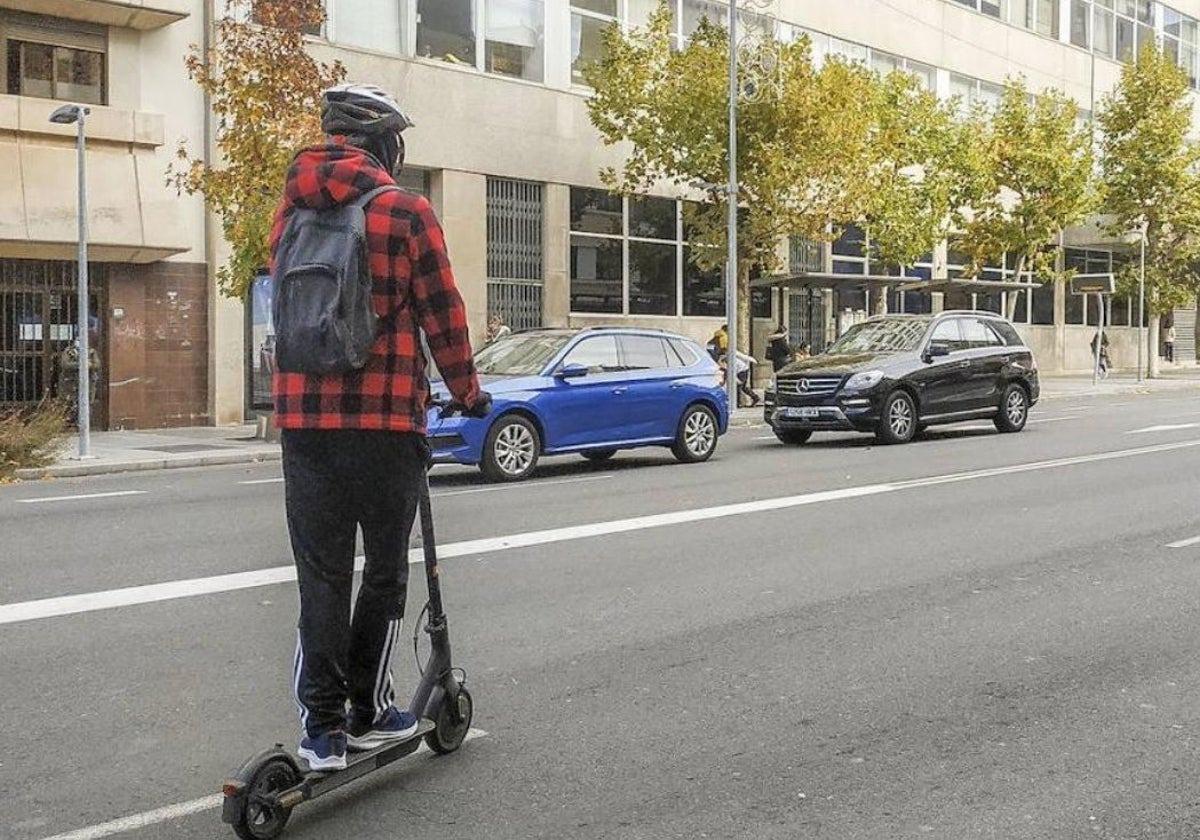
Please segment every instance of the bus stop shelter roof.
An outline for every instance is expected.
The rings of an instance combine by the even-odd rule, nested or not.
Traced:
[[[978,292],[1031,289],[1038,285],[1030,281],[1013,281],[978,279],[927,279],[910,276],[843,274],[815,272],[803,272],[795,274],[762,276],[751,280],[751,289],[831,289],[836,290],[870,288],[877,289],[895,288],[902,291],[917,291],[944,292],[957,290],[967,292]]]

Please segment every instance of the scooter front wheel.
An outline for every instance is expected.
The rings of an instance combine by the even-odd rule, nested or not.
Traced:
[[[473,702],[468,689],[460,686],[456,702],[446,697],[434,720],[435,728],[426,735],[426,742],[430,749],[439,754],[449,754],[459,749],[468,734],[473,714]]]
[[[241,814],[233,824],[234,832],[243,840],[272,840],[282,833],[290,816],[291,809],[280,806],[277,800],[279,794],[299,783],[301,779],[293,765],[285,759],[273,758],[264,763],[253,775],[247,785]]]

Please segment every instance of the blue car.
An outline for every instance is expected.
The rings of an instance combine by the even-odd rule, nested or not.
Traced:
[[[428,419],[429,437],[435,462],[478,465],[490,480],[515,481],[531,476],[542,456],[575,453],[594,461],[608,460],[620,449],[666,445],[682,463],[702,462],[710,458],[728,424],[728,405],[718,365],[693,340],[660,331],[619,328],[593,328],[580,330],[544,329],[506,335],[481,349],[475,357],[481,383],[494,397],[493,411],[484,419],[467,418],[444,410],[449,397],[442,383],[435,383]]]

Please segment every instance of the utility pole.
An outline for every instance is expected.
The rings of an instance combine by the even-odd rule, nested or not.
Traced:
[[[738,345],[738,274],[737,241],[738,184],[737,153],[738,50],[737,37],[737,11],[736,0],[729,0],[729,182],[727,186],[728,215],[727,230],[728,247],[726,271],[726,314],[728,326],[728,346],[726,374],[726,385],[731,415],[738,405],[737,349]]]
[[[78,459],[90,458],[90,402],[91,398],[89,333],[90,319],[88,261],[88,242],[86,176],[86,139],[85,132],[86,118],[91,109],[82,105],[62,105],[50,115],[50,122],[58,124],[77,124],[78,226],[77,310],[78,394],[77,422],[79,439],[78,444]]]

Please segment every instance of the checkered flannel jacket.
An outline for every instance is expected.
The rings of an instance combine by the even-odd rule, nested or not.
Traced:
[[[417,330],[424,331],[427,346],[455,401],[471,406],[480,395],[469,338],[464,304],[453,277],[441,227],[428,201],[420,195],[389,190],[373,199],[366,209],[367,240],[375,309],[381,318],[380,333],[363,368],[346,374],[320,375],[274,372],[273,385],[276,425],[284,429],[366,429],[424,433],[429,388]],[[276,252],[288,217],[296,207],[320,209],[349,203],[378,186],[394,183],[392,178],[367,152],[335,141],[329,145],[307,148],[298,154],[288,173],[284,194],[275,216],[270,241],[272,271]]]

